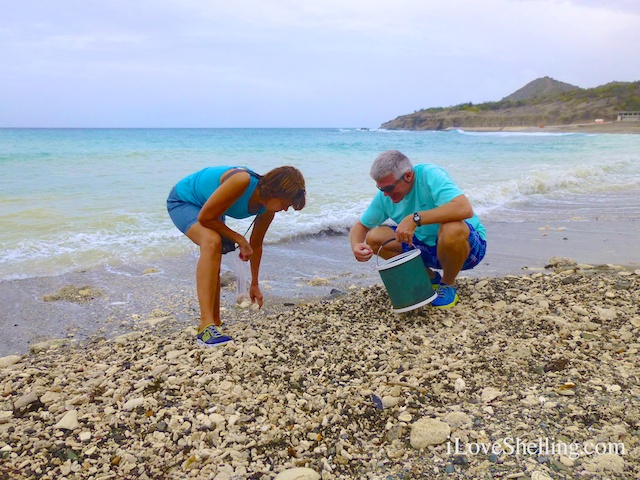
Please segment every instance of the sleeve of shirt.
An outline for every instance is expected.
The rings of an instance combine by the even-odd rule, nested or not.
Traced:
[[[369,206],[361,216],[360,221],[365,227],[370,228],[374,228],[380,225],[389,218],[385,212],[382,204],[381,197],[381,191],[375,195],[372,201]]]

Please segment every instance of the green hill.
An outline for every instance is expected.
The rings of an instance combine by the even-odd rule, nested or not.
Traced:
[[[450,107],[425,108],[382,124],[380,128],[392,130],[441,130],[449,128],[466,128],[536,127],[542,125],[567,125],[594,121],[599,118],[607,122],[616,120],[619,111],[640,111],[640,81],[632,82],[612,82],[595,88],[585,89],[555,80],[549,77],[544,77],[535,80],[499,101],[474,104],[470,102]]]

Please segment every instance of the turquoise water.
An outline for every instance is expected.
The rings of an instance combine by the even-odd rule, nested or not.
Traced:
[[[173,185],[183,177],[203,167],[216,164],[245,165],[261,173],[280,165],[293,165],[301,169],[307,179],[308,203],[304,211],[279,213],[267,236],[267,243],[284,242],[298,236],[314,235],[328,231],[345,232],[357,219],[376,190],[368,174],[371,162],[380,152],[390,148],[401,150],[415,162],[433,162],[444,166],[469,197],[482,220],[508,222],[566,220],[580,221],[598,218],[638,218],[640,206],[640,136],[527,133],[417,132],[329,128],[325,129],[0,129],[0,280],[55,275],[78,269],[184,254],[195,249],[170,222],[165,209],[166,196]],[[239,230],[246,228],[245,222],[230,223]]]

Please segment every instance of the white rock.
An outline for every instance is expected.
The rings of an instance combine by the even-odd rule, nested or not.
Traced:
[[[624,459],[620,456],[613,454],[599,454],[601,455],[596,455],[589,461],[585,461],[584,465],[585,469],[591,472],[603,472],[607,471],[622,474],[624,469]]]
[[[402,412],[398,417],[398,419],[399,421],[407,423],[411,421],[413,417],[412,416],[411,414],[407,412]]]
[[[23,395],[15,401],[14,406],[15,409],[20,409],[25,407],[37,401],[38,399],[37,395],[35,391],[36,390],[32,390],[28,393]]]
[[[119,336],[113,339],[114,342],[119,345],[123,345],[132,340],[135,340],[143,336],[142,332],[134,331]]]
[[[73,430],[79,427],[77,410],[71,410],[66,413],[54,427],[54,428],[59,429]]]
[[[391,408],[396,406],[399,402],[399,398],[391,396],[383,396],[381,400],[384,408]]]
[[[250,345],[248,349],[249,352],[259,357],[263,357],[265,355],[264,354],[260,348],[258,346],[254,345]]]
[[[560,462],[564,465],[568,467],[570,467],[574,466],[575,462],[574,460],[570,458],[563,455],[561,455],[560,458]]]
[[[315,471],[309,468],[301,467],[297,467],[280,472],[273,480],[320,480],[321,476]]]
[[[90,440],[92,436],[91,432],[86,431],[79,433],[79,440],[82,442],[86,442]]]
[[[169,351],[165,357],[169,360],[175,359],[189,352],[189,350],[185,349],[180,349],[182,350],[177,350]]]
[[[422,449],[430,445],[438,445],[443,443],[448,439],[451,432],[451,429],[449,425],[439,420],[430,418],[424,418],[415,422],[412,426],[410,436],[410,443],[413,448],[418,449]]]
[[[13,412],[11,411],[0,411],[0,424],[6,423],[10,421],[13,417]]]
[[[40,400],[44,405],[56,402],[61,396],[62,395],[58,392],[48,391],[41,396]]]
[[[616,310],[612,309],[604,308],[600,307],[596,307],[596,310],[600,319],[605,320],[613,320],[617,317],[617,313]]]
[[[138,397],[140,398],[135,398],[128,401],[122,406],[122,410],[127,411],[131,411],[137,407],[144,404],[145,399],[142,397]]]
[[[552,477],[548,476],[547,474],[540,471],[534,471],[531,475],[531,480],[553,480]]]
[[[220,414],[216,413],[213,413],[209,415],[209,420],[210,420],[212,424],[216,426],[216,428],[223,428],[226,421],[225,417]]]
[[[500,391],[492,387],[487,387],[482,390],[481,397],[482,402],[487,403],[488,403],[502,395],[504,394]]]
[[[162,317],[152,317],[142,321],[139,323],[148,325],[154,327],[163,322],[174,319],[174,317],[170,316],[166,316]]]
[[[17,355],[8,355],[10,356],[1,357],[0,360],[0,368],[5,368],[9,366],[13,365],[19,362],[22,358],[21,356]]]
[[[494,310],[501,310],[505,308],[507,304],[506,303],[504,300],[500,300],[496,302],[493,305]]]
[[[30,352],[36,354],[48,350],[53,347],[58,347],[64,345],[68,343],[68,339],[51,339],[46,341],[34,344],[29,347]]]
[[[443,420],[453,429],[459,429],[466,425],[471,425],[473,421],[466,413],[462,412],[452,412],[444,416]]]
[[[455,380],[454,385],[454,390],[457,392],[463,392],[465,389],[466,391],[466,384],[464,380],[465,379],[459,378]]]
[[[584,307],[576,305],[575,305],[571,307],[571,309],[572,311],[580,315],[587,316],[589,315],[589,311],[584,308]]]

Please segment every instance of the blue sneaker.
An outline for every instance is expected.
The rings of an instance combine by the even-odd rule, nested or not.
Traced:
[[[213,347],[225,344],[233,340],[232,338],[223,334],[220,327],[210,324],[197,334],[196,343],[197,346]]]
[[[434,308],[445,309],[453,307],[458,302],[459,298],[457,293],[457,289],[453,286],[445,284],[439,284],[439,285],[436,291],[437,297],[431,304]]]
[[[434,272],[435,276],[434,278],[430,278],[430,282],[434,289],[442,282],[442,278],[439,272],[435,271]]]

